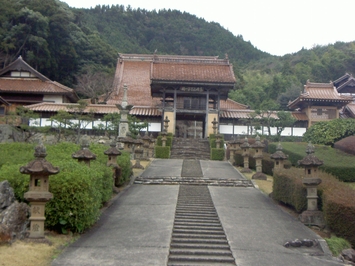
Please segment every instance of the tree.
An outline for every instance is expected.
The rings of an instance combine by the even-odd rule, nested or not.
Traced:
[[[148,125],[148,124],[145,120],[144,122],[140,121],[137,117],[128,115],[129,126],[129,130],[131,134],[132,137],[135,138],[137,137],[141,130],[142,129],[147,127]]]
[[[73,119],[70,124],[70,128],[76,131],[77,136],[76,143],[80,142],[81,129],[83,129],[87,127],[90,123],[94,121],[94,112],[91,110],[87,111],[88,102],[84,100],[78,100],[78,105],[74,105],[68,106],[67,107],[72,114]]]
[[[280,139],[282,131],[286,128],[284,127],[292,127],[296,121],[296,119],[292,116],[290,112],[280,111],[278,112],[277,113],[278,119],[274,120],[272,125],[276,127],[277,129],[277,135],[278,139]]]
[[[60,142],[62,134],[67,128],[71,127],[72,123],[73,115],[63,110],[59,110],[58,113],[50,118],[50,121],[52,121],[52,128],[56,128],[57,130],[58,135],[57,136],[57,142]]]
[[[113,134],[117,137],[119,132],[118,132],[120,120],[121,120],[121,115],[118,113],[111,113],[105,115],[102,120],[105,122],[104,129],[105,127],[105,132],[113,132]]]
[[[105,103],[113,90],[113,79],[114,75],[109,73],[95,71],[93,68],[89,68],[85,73],[81,75],[76,77],[77,81],[77,85],[75,87],[76,92],[91,99],[91,103]]]

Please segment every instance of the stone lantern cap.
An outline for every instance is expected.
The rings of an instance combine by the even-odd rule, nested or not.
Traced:
[[[39,144],[39,145],[35,147],[35,151],[34,155],[36,159],[30,162],[25,166],[20,167],[20,172],[23,174],[34,174],[53,175],[59,173],[59,169],[58,167],[54,167],[51,163],[45,160],[46,155],[47,157],[46,149],[42,143]]]
[[[260,138],[259,135],[257,135],[255,140],[256,140],[254,144],[251,145],[252,148],[263,148],[266,146],[260,142]]]
[[[240,146],[242,149],[246,149],[245,148],[249,149],[250,147],[250,143],[249,145],[248,140],[246,137],[243,142]]]
[[[147,131],[142,138],[143,141],[150,141],[151,139],[150,135],[149,137]]]
[[[301,160],[298,161],[298,165],[303,166],[319,166],[323,165],[323,161],[317,158],[314,154],[314,147],[310,142],[307,146],[306,151],[307,155]]]
[[[277,147],[276,152],[271,155],[270,157],[273,159],[283,160],[288,158],[288,155],[286,155],[283,153],[281,143],[279,143]]]
[[[121,155],[121,152],[117,149],[115,141],[112,141],[110,145],[110,148],[108,150],[104,151],[105,156],[106,155],[113,156],[117,156]]]
[[[87,138],[83,138],[82,141],[81,146],[81,150],[78,151],[72,154],[72,158],[77,159],[95,160],[96,159],[96,155],[89,150],[89,142]]]

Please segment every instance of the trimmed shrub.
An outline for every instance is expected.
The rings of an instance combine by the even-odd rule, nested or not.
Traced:
[[[130,157],[130,153],[123,150],[121,155],[117,157],[117,163],[121,168],[121,174],[120,185],[124,184],[125,182],[129,180],[130,176],[132,175],[131,162]]]
[[[61,172],[50,177],[50,190],[53,194],[54,198],[46,204],[46,226],[50,229],[65,233],[68,231],[77,232],[82,232],[96,222],[100,214],[99,210],[102,205],[102,199],[103,197],[100,191],[102,187],[101,180],[102,172],[95,169],[94,167],[90,168],[83,164],[73,160],[69,161],[63,161],[60,163],[61,167]],[[112,182],[110,188],[112,191]]]
[[[301,169],[292,168],[288,170],[282,170],[274,172],[273,177],[273,188],[272,197],[276,200],[284,203],[288,205],[293,206],[296,211],[299,212],[306,210],[307,206],[307,201],[306,197],[307,193],[305,188],[302,183],[301,173]]]
[[[211,148],[216,148],[216,141],[215,134],[210,134],[209,137],[210,148],[213,149]],[[221,135],[222,138],[219,140],[221,140],[220,144],[220,148],[223,148],[224,146],[224,135]]]
[[[224,160],[225,150],[222,148],[216,149],[218,148],[212,148],[211,151],[211,159],[214,160],[218,160],[222,161]]]
[[[166,158],[164,159],[170,158],[170,147],[168,146],[163,147],[161,146],[155,146],[155,157],[158,158]]]

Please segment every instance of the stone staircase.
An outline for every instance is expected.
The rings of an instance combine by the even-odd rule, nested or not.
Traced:
[[[207,186],[193,186],[180,186],[177,204],[168,260],[168,266],[205,265],[236,265],[229,244],[215,208]]]
[[[173,159],[190,159],[209,160],[210,158],[210,150],[209,143],[208,139],[204,139],[182,138],[178,138],[174,137],[172,145],[170,158]]]

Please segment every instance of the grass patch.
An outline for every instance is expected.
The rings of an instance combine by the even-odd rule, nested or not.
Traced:
[[[333,236],[330,238],[325,238],[326,241],[333,255],[337,257],[342,251],[342,250],[346,249],[351,248],[351,244],[346,240],[345,239]]]
[[[267,176],[267,180],[252,180],[255,182],[259,189],[261,191],[267,195],[270,195],[268,194],[272,193],[273,185],[273,177],[269,175],[265,175]],[[256,173],[254,171],[250,173],[242,173],[246,178],[251,180],[253,175]],[[240,171],[244,168],[238,167],[238,170]]]

